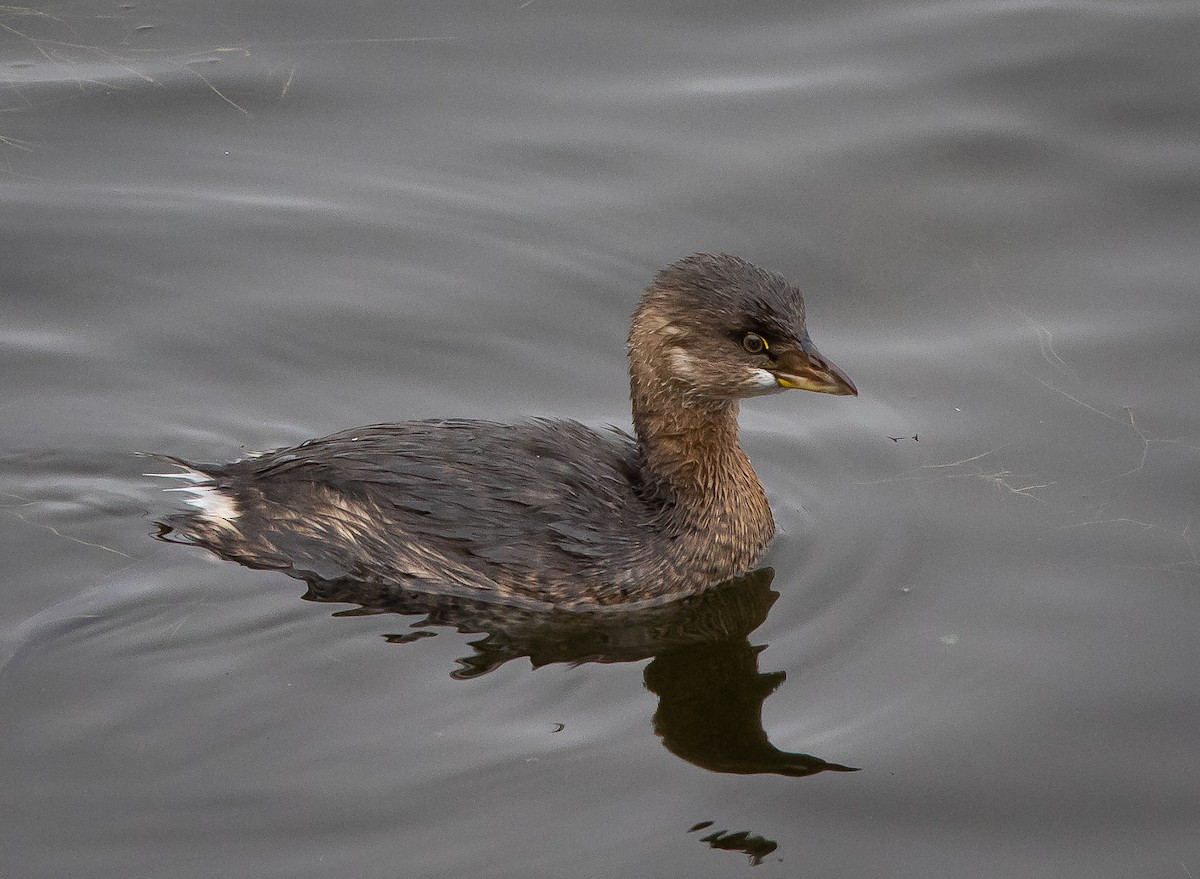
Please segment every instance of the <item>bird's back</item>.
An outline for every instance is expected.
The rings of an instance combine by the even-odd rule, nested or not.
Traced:
[[[210,480],[203,488],[222,502],[172,524],[191,540],[244,563],[324,578],[351,577],[493,595],[502,600],[546,602],[559,606],[635,600],[649,571],[641,563],[660,554],[661,505],[642,482],[637,446],[630,436],[614,429],[601,433],[571,421],[533,421],[520,424],[451,420],[378,425],[350,430],[225,465],[190,465]]]

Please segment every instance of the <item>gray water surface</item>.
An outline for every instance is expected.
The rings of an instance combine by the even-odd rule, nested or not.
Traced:
[[[1200,413],[1200,10],[1189,2],[724,4],[562,3],[68,2],[48,7],[0,7],[0,523],[7,563],[0,640],[0,875],[18,877],[497,877],[576,876],[1180,877],[1200,875]],[[861,387],[857,401],[788,393],[744,406],[743,441],[769,491],[781,529],[760,576],[719,612],[582,630],[440,606],[331,617],[355,604],[302,601],[303,583],[153,541],[154,521],[174,508],[135,450],[219,461],[361,423],[447,415],[501,419],[550,415],[627,425],[623,338],[635,298],[657,268],[698,249],[732,251],[789,276],[807,290],[812,337]]]

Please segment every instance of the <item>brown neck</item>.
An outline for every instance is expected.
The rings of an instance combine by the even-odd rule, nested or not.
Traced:
[[[732,484],[758,481],[738,440],[738,405],[735,400],[716,403],[686,401],[679,389],[659,387],[638,388],[635,380],[632,397],[634,427],[642,454],[644,475],[669,487],[676,496],[676,502],[687,501],[700,504],[709,499],[716,500]]]
[[[670,569],[686,571],[689,579],[710,583],[737,577],[755,564],[759,555],[774,534],[774,522],[762,485],[738,442],[737,401],[687,401],[678,386],[656,381],[634,366],[631,386],[635,427],[642,456],[642,478],[662,505],[660,526],[670,542],[659,561]]]
[[[738,401],[730,397],[702,396],[691,390],[686,374],[688,366],[679,328],[652,306],[653,288],[635,313],[629,340],[632,411],[640,451],[643,480],[654,502],[661,505],[660,534],[668,539],[656,562],[692,581],[714,583],[742,574],[752,566],[774,533],[774,524],[765,492],[738,440]]]
[[[663,364],[671,362],[661,338],[639,339],[636,329],[630,351],[631,396],[634,426],[642,456],[642,473],[648,484],[665,489],[672,507],[687,520],[729,525],[731,519],[761,520],[774,528],[764,490],[738,439],[738,400],[690,397],[678,380],[663,374]]]

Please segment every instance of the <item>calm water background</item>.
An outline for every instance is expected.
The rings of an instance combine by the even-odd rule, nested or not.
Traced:
[[[221,3],[189,1],[0,7],[0,520],[6,573],[0,623],[0,874],[15,877],[633,876],[1180,877],[1200,876],[1200,414],[1200,11],[1193,2],[623,4],[607,2]],[[862,769],[800,778],[713,771],[664,747],[663,714],[646,661],[532,664],[522,657],[467,681],[450,678],[479,636],[434,627],[437,636],[390,644],[417,616],[329,617],[339,607],[299,601],[300,583],[152,541],[153,518],[173,508],[131,452],[149,448],[214,461],[371,421],[437,416],[565,415],[598,424],[628,422],[622,343],[628,312],[654,269],[688,252],[722,248],[788,274],[808,291],[813,338],[863,389],[858,401],[789,393],[744,407],[744,442],[771,493],[782,532],[769,554],[779,598],[749,641],[777,689],[762,702],[762,725],[774,746]],[[721,829],[760,837],[761,866],[700,839]]]

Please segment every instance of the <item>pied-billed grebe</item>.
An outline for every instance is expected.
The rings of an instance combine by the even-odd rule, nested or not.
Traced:
[[[807,332],[802,294],[785,279],[734,256],[695,254],[658,273],[631,318],[628,344],[634,437],[615,429],[600,433],[575,422],[541,420],[514,425],[468,420],[423,421],[362,427],[223,465],[182,464],[198,512],[175,518],[170,527],[184,539],[249,566],[283,570],[297,577],[370,581],[531,606],[580,608],[660,602],[692,594],[748,571],[774,534],[774,521],[762,486],[738,441],[738,400],[791,388],[856,396],[855,384],[817,352]]]

